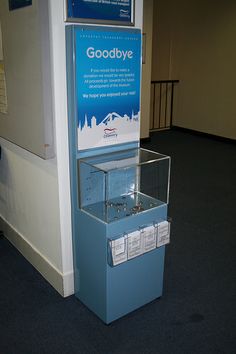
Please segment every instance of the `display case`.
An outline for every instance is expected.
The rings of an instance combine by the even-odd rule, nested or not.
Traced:
[[[86,158],[78,160],[79,196],[79,205],[80,209],[106,223],[109,223],[138,214],[168,203],[169,184],[170,159],[168,156],[144,149],[140,148],[129,149]]]

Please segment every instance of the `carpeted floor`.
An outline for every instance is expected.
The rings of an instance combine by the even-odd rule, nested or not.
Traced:
[[[235,304],[236,288],[235,276],[236,256],[236,145],[178,131],[165,131],[153,134],[149,143],[142,144],[144,148],[151,149],[172,156],[172,162],[169,214],[172,218],[171,243],[166,249],[166,253],[163,297],[124,317],[108,326],[104,325],[95,315],[88,310],[73,296],[63,299],[11,245],[4,237],[0,236],[0,354],[32,354],[36,353],[65,354],[132,354],[236,354],[236,308]]]

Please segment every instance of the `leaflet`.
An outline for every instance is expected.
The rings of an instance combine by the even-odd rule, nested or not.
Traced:
[[[132,232],[127,235],[128,239],[128,259],[131,259],[140,255],[143,253],[143,245],[141,233],[138,229],[137,231]]]
[[[127,237],[120,237],[120,238],[113,240],[110,241],[110,244],[112,256],[112,261],[114,266],[124,262],[127,261]]]
[[[146,252],[150,251],[156,248],[156,228],[152,225],[153,226],[149,226],[142,229],[141,234],[142,232],[143,244],[143,251]]]
[[[170,241],[170,223],[168,221],[164,221],[157,224],[157,247],[159,247],[169,243]]]

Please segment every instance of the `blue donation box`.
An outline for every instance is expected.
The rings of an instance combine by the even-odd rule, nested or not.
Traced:
[[[141,57],[141,32],[134,29],[72,25],[66,27],[67,44],[68,111],[69,115],[70,161],[75,285],[75,296],[105,322],[109,323],[155,299],[162,296],[165,246],[169,242],[170,232],[170,225],[167,219],[167,212],[169,188],[170,158],[162,154],[143,149],[139,147],[140,125],[140,79]]]

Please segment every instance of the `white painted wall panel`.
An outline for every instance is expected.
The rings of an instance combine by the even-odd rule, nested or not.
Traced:
[[[0,136],[20,146],[45,159],[54,157],[53,134],[53,120],[51,103],[52,99],[50,68],[49,34],[48,25],[48,0],[33,1],[31,6],[24,7],[13,11],[9,11],[9,4],[8,0],[0,0],[0,18],[2,34],[2,43],[4,58],[4,63],[8,106],[7,113],[0,113]]]

